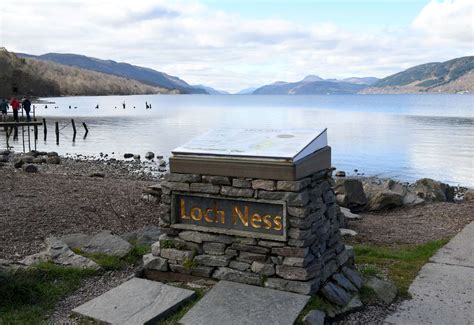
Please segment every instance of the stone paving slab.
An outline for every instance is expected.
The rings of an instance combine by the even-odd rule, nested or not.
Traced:
[[[474,222],[472,222],[468,225],[442,248],[430,259],[432,262],[441,263],[471,267],[474,267]]]
[[[136,278],[134,278],[88,302],[74,309],[73,312],[96,320],[112,324],[150,324],[167,316],[186,302],[195,297],[195,293],[192,291],[167,285],[159,282]]]
[[[260,287],[225,281],[220,281],[180,320],[179,324],[192,325],[223,325],[221,324],[232,325],[256,324],[263,325],[282,325],[293,324],[296,319],[309,300],[309,296],[286,292]]]
[[[404,301],[397,309],[395,313],[386,318],[385,322],[389,324],[455,324],[459,325],[466,324],[474,324],[474,268],[433,263],[427,263],[421,270],[419,274],[408,290],[412,294],[413,299]]]

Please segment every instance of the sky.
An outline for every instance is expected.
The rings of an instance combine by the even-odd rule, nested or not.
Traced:
[[[255,87],[279,81],[298,81],[309,75],[318,75],[324,78],[373,77],[384,77],[415,65],[436,61],[444,61],[461,56],[474,55],[474,0],[315,0],[275,1],[265,0],[189,0],[172,1],[156,0],[2,0],[0,6],[0,46],[12,51],[39,55],[50,52],[73,53],[149,67],[181,78],[191,84],[201,84],[233,92],[249,87]]]

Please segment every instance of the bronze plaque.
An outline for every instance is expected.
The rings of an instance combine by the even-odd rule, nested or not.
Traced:
[[[172,198],[171,223],[173,228],[203,231],[258,238],[277,240],[286,240],[286,206],[284,202],[273,202],[258,200],[237,199],[208,196],[193,195],[181,193],[173,193]]]

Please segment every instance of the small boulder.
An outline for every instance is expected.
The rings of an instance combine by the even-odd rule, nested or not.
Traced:
[[[48,153],[47,163],[50,164],[55,164],[57,165],[61,163],[61,160],[59,156],[50,156]]]
[[[75,233],[71,234],[67,234],[62,236],[58,239],[64,242],[72,249],[81,249],[91,240],[92,236],[87,234],[81,233]]]
[[[358,272],[352,269],[347,267],[343,267],[342,269],[342,273],[347,279],[351,281],[351,283],[355,285],[357,289],[361,289],[363,281],[361,276],[360,276]]]
[[[365,285],[373,290],[377,296],[379,300],[387,304],[391,304],[395,299],[397,295],[397,290],[396,286],[392,283],[387,281],[381,280],[375,277],[370,277],[365,283]]]
[[[325,317],[325,313],[319,310],[311,310],[303,319],[303,324],[308,325],[324,325]]]
[[[474,189],[468,189],[464,194],[464,201],[474,201]]]
[[[168,263],[166,259],[160,257],[154,256],[154,255],[150,253],[143,256],[143,265],[145,269],[149,269],[159,271],[167,271],[168,269]]]
[[[344,236],[353,237],[357,235],[357,232],[353,230],[344,228],[340,228],[341,235]]]
[[[166,161],[164,160],[160,160],[159,165],[161,167],[165,167],[166,165]]]
[[[346,219],[353,220],[363,219],[362,218],[359,214],[352,213],[348,208],[340,207],[340,209]]]
[[[17,169],[22,167],[23,166],[25,162],[20,158],[15,158],[14,162],[13,163],[14,168],[18,168]]]
[[[141,158],[141,156],[139,154],[135,154],[134,156],[133,154],[133,158],[136,160],[140,160]]]
[[[359,210],[367,204],[367,200],[362,184],[359,180],[353,179],[340,178],[336,180],[336,184],[334,188],[334,191],[336,195],[337,203],[341,206],[348,208],[352,210]]]
[[[38,172],[38,168],[34,165],[32,164],[28,164],[23,167],[23,170],[28,173],[36,173]]]
[[[128,254],[132,247],[129,243],[120,237],[111,233],[110,231],[103,231],[91,237],[90,241],[81,249],[87,253],[100,253],[119,257],[123,257]]]
[[[33,159],[32,162],[32,163],[37,164],[41,164],[45,162],[46,162],[46,160],[40,157],[37,157]]]
[[[155,156],[156,155],[152,152],[148,152],[145,154],[145,158],[149,160],[153,159]]]
[[[32,163],[35,158],[35,157],[28,155],[24,155],[22,158],[22,160],[26,163]]]
[[[347,305],[350,301],[351,297],[344,289],[335,284],[331,282],[329,282],[321,288],[321,293],[325,298],[339,306],[343,307]]]
[[[124,156],[125,159],[132,158],[133,158],[134,155],[131,153],[125,153]]]
[[[0,155],[0,162],[3,163],[9,162],[9,156],[5,155]]]
[[[452,202],[454,201],[454,188],[444,183],[427,178],[423,178],[416,181],[413,187],[413,190],[418,196],[426,201],[443,202],[445,201]]]
[[[150,245],[159,240],[161,233],[159,226],[149,225],[145,226],[141,229],[136,232],[137,240],[137,244],[142,245]]]
[[[347,174],[343,171],[336,171],[335,176],[338,177],[345,177],[346,175]]]
[[[366,210],[373,211],[393,208],[403,205],[403,196],[395,192],[387,190],[389,191],[383,191],[376,194],[371,197],[367,205]]]
[[[47,152],[47,156],[50,157],[57,157],[59,156],[57,152],[51,151],[53,152]]]

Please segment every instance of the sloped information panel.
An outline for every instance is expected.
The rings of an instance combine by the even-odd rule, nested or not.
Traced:
[[[328,145],[326,130],[304,130],[282,129],[213,129],[195,138],[181,147],[177,148],[171,152],[175,155],[180,155],[184,154],[225,156],[248,157],[298,160]]]

